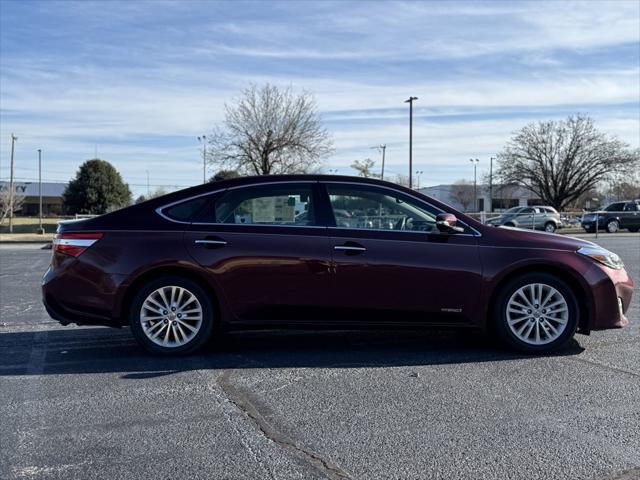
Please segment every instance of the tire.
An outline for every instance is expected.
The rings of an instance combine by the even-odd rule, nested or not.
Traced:
[[[544,226],[544,231],[549,233],[553,233],[555,232],[557,228],[555,224],[552,222],[546,222]]]
[[[195,352],[208,342],[212,335],[214,324],[214,308],[209,296],[200,285],[190,279],[178,276],[163,276],[144,285],[136,294],[131,305],[129,315],[131,330],[138,343],[147,351],[154,354],[168,356],[184,355]]]
[[[529,354],[547,353],[563,348],[575,334],[578,323],[579,309],[575,294],[565,282],[550,274],[544,273],[531,273],[516,278],[504,285],[498,294],[495,305],[494,317],[496,330],[502,342],[512,349]],[[544,299],[550,294],[546,303],[535,303],[535,297]],[[535,286],[532,294],[531,285]]]
[[[606,225],[606,229],[608,233],[614,233],[618,232],[619,228],[619,222],[616,220],[609,220]]]
[[[635,233],[639,231],[640,231],[640,227],[632,227],[628,229],[630,232]]]

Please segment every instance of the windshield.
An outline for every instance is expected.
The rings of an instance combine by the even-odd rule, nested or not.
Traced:
[[[523,207],[514,207],[509,209],[504,212],[506,214],[510,214],[517,213],[522,210]]]

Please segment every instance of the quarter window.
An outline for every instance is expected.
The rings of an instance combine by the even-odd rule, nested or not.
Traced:
[[[193,221],[195,216],[202,208],[208,200],[206,197],[200,197],[195,199],[183,202],[173,206],[166,208],[163,212],[166,216],[174,220],[185,222]]]
[[[235,189],[228,192],[215,203],[215,223],[232,224],[285,225],[300,226],[315,225],[315,217],[311,185],[265,185],[267,186],[250,187]]]
[[[398,192],[372,187],[363,187],[347,185],[334,185],[328,184],[327,188],[336,226],[343,228],[400,231],[420,231],[438,233],[436,226],[436,216],[438,212],[430,206],[419,202]]]

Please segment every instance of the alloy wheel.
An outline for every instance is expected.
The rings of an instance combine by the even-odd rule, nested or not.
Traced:
[[[164,347],[179,347],[191,341],[198,334],[203,322],[203,309],[196,295],[185,288],[178,286],[163,286],[150,293],[143,302],[140,312],[140,322],[143,331],[147,338],[157,345]]]
[[[534,283],[523,286],[515,291],[507,303],[506,310],[507,323],[512,333],[521,341],[531,345],[545,345],[552,342],[562,335],[566,328],[569,320],[569,308],[566,300],[560,292],[551,286],[543,283]]]
[[[615,220],[611,220],[607,225],[607,231],[610,233],[615,233],[618,231],[619,227],[619,225],[617,221]]]
[[[547,223],[545,226],[545,231],[549,233],[554,233],[556,229],[555,225],[552,223]]]

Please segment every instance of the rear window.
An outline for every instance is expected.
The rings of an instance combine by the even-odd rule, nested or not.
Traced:
[[[162,213],[173,220],[187,222],[193,221],[194,218],[207,202],[208,198],[206,197],[200,197],[195,199],[186,201],[164,209]]]

